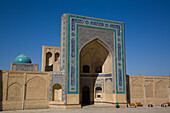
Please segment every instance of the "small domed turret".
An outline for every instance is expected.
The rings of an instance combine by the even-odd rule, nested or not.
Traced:
[[[29,57],[22,53],[23,54],[21,54],[15,58],[14,64],[15,63],[31,63],[31,59]]]

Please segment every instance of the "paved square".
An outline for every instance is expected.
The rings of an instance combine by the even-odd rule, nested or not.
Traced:
[[[99,105],[101,106],[91,105],[93,106],[86,106],[80,109],[41,109],[27,110],[23,110],[7,111],[2,111],[2,113],[170,113],[170,107],[164,107],[156,106],[152,108],[146,107],[129,108],[116,108],[109,106],[103,106]]]

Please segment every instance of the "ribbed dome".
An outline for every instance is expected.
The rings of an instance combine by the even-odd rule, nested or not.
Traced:
[[[22,53],[22,54],[16,57],[14,63],[31,63],[31,59],[29,57]]]

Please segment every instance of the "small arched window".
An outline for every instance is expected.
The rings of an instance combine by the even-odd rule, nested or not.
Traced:
[[[55,61],[57,61],[60,55],[58,52],[56,53],[55,54]]]
[[[96,66],[95,69],[95,73],[102,73],[102,66]]]
[[[83,73],[90,73],[90,66],[86,65],[83,65]]]
[[[96,87],[96,93],[102,93],[102,88],[100,87]]]
[[[53,64],[51,62],[52,58],[51,60],[52,54],[53,53],[49,52],[47,53],[46,54],[46,66],[49,66]]]

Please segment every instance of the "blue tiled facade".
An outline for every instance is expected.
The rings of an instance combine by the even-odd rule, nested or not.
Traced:
[[[124,24],[121,22],[117,22],[111,21],[92,18],[68,14],[64,14],[62,17],[62,37],[61,51],[62,55],[61,64],[61,68],[60,66],[61,71],[64,70],[63,74],[65,78],[65,81],[67,77],[67,94],[77,94],[79,93],[79,68],[80,70],[79,63],[79,56],[81,49],[82,48],[87,44],[93,40],[97,39],[101,41],[111,53],[114,60],[112,63],[113,71],[112,71],[113,91],[117,94],[125,94],[125,74],[126,76],[125,69],[125,61],[124,40]],[[85,75],[80,75],[80,76],[84,76]]]

